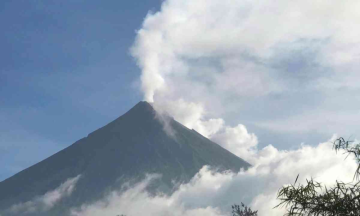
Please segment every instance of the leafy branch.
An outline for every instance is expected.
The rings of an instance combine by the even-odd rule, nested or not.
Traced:
[[[286,208],[287,210],[286,216],[293,216],[297,215],[310,216],[356,216],[360,215],[360,182],[354,183],[345,183],[337,181],[336,182],[335,186],[328,188],[320,183],[313,180],[314,179],[307,180],[306,185],[296,185],[299,175],[298,175],[294,184],[282,187],[278,193],[278,199],[282,202],[273,208],[276,208],[281,206]],[[349,155],[354,155],[359,165],[354,175],[354,179],[358,180],[360,175],[360,144],[354,144],[350,141],[346,141],[341,137],[334,142],[334,147],[335,151],[344,150]]]

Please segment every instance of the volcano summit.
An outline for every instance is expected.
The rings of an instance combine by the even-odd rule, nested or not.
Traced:
[[[169,124],[174,132],[171,137],[165,132],[163,124],[157,118],[158,114],[148,102],[138,102],[131,110],[107,125],[93,132],[61,151],[5,180],[0,183],[0,215],[69,215],[69,209],[101,199],[105,194],[113,190],[119,190],[125,182],[137,182],[143,179],[147,173],[156,173],[162,176],[157,182],[149,187],[148,191],[161,191],[165,193],[171,193],[177,185],[173,182],[181,183],[188,182],[203,166],[207,165],[220,170],[229,170],[237,172],[242,168],[248,168],[250,164],[226,150],[217,144],[202,136],[194,130],[190,130],[173,119],[169,117]]]

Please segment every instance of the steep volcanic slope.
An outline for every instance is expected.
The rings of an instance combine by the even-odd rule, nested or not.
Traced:
[[[139,180],[144,177],[144,173],[156,173],[163,174],[160,183],[156,186],[165,192],[171,192],[173,180],[187,182],[205,165],[237,171],[241,168],[248,168],[249,164],[196,132],[185,127],[173,119],[169,119],[170,125],[175,133],[174,137],[170,136],[163,131],[163,126],[156,118],[156,112],[148,102],[140,102],[125,114],[114,121],[90,134],[72,145],[35,165],[24,170],[0,183],[0,211],[19,203],[24,203],[42,195],[58,187],[68,179],[81,175],[76,184],[76,188],[69,197],[63,199],[45,213],[34,213],[34,215],[64,215],[65,211],[72,207],[101,198],[108,190],[118,189],[121,184],[131,179]]]

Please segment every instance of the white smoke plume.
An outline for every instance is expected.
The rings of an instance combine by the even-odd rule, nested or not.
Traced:
[[[236,155],[252,164],[256,162],[256,155],[258,140],[255,134],[249,134],[245,126],[241,124],[237,125],[239,126],[233,127],[226,127],[224,131],[217,133],[211,137],[212,140],[219,144],[224,148],[228,150]]]
[[[159,12],[148,14],[138,32],[136,41],[131,51],[142,71],[141,86],[145,100],[156,103],[158,109],[164,109],[177,120],[209,137],[218,131],[225,121],[237,119],[240,123],[245,116],[251,116],[255,124],[268,130],[283,128],[296,132],[313,131],[327,134],[353,132],[355,121],[360,115],[357,109],[339,104],[339,100],[360,106],[359,87],[358,82],[360,75],[357,71],[359,64],[360,30],[358,26],[360,3],[355,0],[345,2],[299,0],[290,2],[285,0],[273,2],[266,1],[210,0],[165,0]],[[209,122],[210,119],[217,119],[218,125]],[[337,125],[342,124],[341,129]]]
[[[274,2],[267,1],[207,0],[164,0],[160,11],[148,14],[143,23],[131,51],[142,71],[140,81],[145,100],[153,103],[157,111],[168,113],[187,127],[194,129],[240,157],[252,163],[251,169],[237,173],[212,173],[205,168],[188,184],[184,185],[171,196],[150,197],[144,192],[140,192],[142,197],[133,202],[140,206],[160,199],[163,204],[153,205],[159,207],[151,214],[158,215],[169,215],[169,208],[186,216],[188,210],[202,210],[206,209],[216,215],[222,215],[233,203],[242,201],[259,210],[260,215],[281,215],[285,210],[271,208],[277,204],[276,192],[282,186],[293,182],[295,177],[300,174],[300,182],[304,183],[306,178],[313,177],[319,181],[331,186],[336,180],[351,181],[357,164],[352,159],[344,160],[343,155],[333,153],[331,141],[317,145],[302,145],[296,150],[280,150],[271,145],[258,150],[258,139],[256,135],[249,132],[244,124],[240,124],[244,120],[269,131],[299,133],[299,139],[306,132],[315,132],[328,135],[336,133],[344,134],[355,129],[360,115],[356,107],[360,106],[359,64],[360,52],[360,29],[356,20],[360,20],[360,1],[350,0],[345,3],[340,1],[281,0]],[[122,195],[116,195],[113,202],[122,202]],[[133,211],[127,208],[122,208],[123,212],[130,215]],[[83,212],[92,207],[83,207]],[[295,143],[289,140],[289,145]]]

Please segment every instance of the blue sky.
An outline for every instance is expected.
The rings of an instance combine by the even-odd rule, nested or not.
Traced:
[[[138,89],[134,87],[140,74],[140,70],[129,53],[129,49],[134,41],[136,30],[140,28],[143,20],[149,10],[157,10],[160,5],[160,0],[129,1],[98,1],[94,0],[58,1],[6,1],[0,1],[0,24],[2,28],[0,38],[0,181],[31,165],[49,156],[59,150],[69,145],[122,114],[143,98]]]
[[[360,60],[359,2],[354,0],[348,3],[324,1],[296,1],[290,4],[285,0],[276,2],[224,0],[190,0],[101,1],[89,0],[58,1],[50,0],[24,1],[1,1],[0,6],[0,23],[2,27],[0,40],[0,181],[66,147],[121,115],[142,99],[152,102],[159,112],[164,111],[174,116],[176,120],[210,138],[240,157],[256,163],[262,156],[261,152],[288,150],[296,150],[305,145],[322,147],[318,144],[327,141],[335,134],[352,139],[358,138],[360,110],[360,75],[358,71]]]
[[[237,173],[212,173],[204,167],[190,184],[186,184],[171,196],[149,197],[136,187],[130,189],[133,199],[129,205],[127,196],[112,194],[103,200],[111,205],[88,204],[78,209],[81,215],[114,215],[121,212],[127,215],[136,215],[145,205],[149,215],[166,215],[170,211],[180,215],[223,215],[217,208],[226,205],[227,210],[232,203],[244,200],[261,215],[283,215],[284,209],[272,209],[277,203],[275,198],[280,187],[293,181],[300,172],[298,183],[305,183],[310,176],[329,187],[337,180],[350,183],[357,166],[355,161],[333,151],[333,141],[339,136],[352,140],[359,140],[360,98],[360,27],[360,0],[341,1],[285,0],[272,1],[264,0],[144,0],[140,1],[118,0],[21,0],[15,1],[1,0],[0,8],[0,181],[50,156],[120,116],[141,100],[152,102],[158,113],[167,112],[187,127],[192,128],[253,165],[251,169]]]

